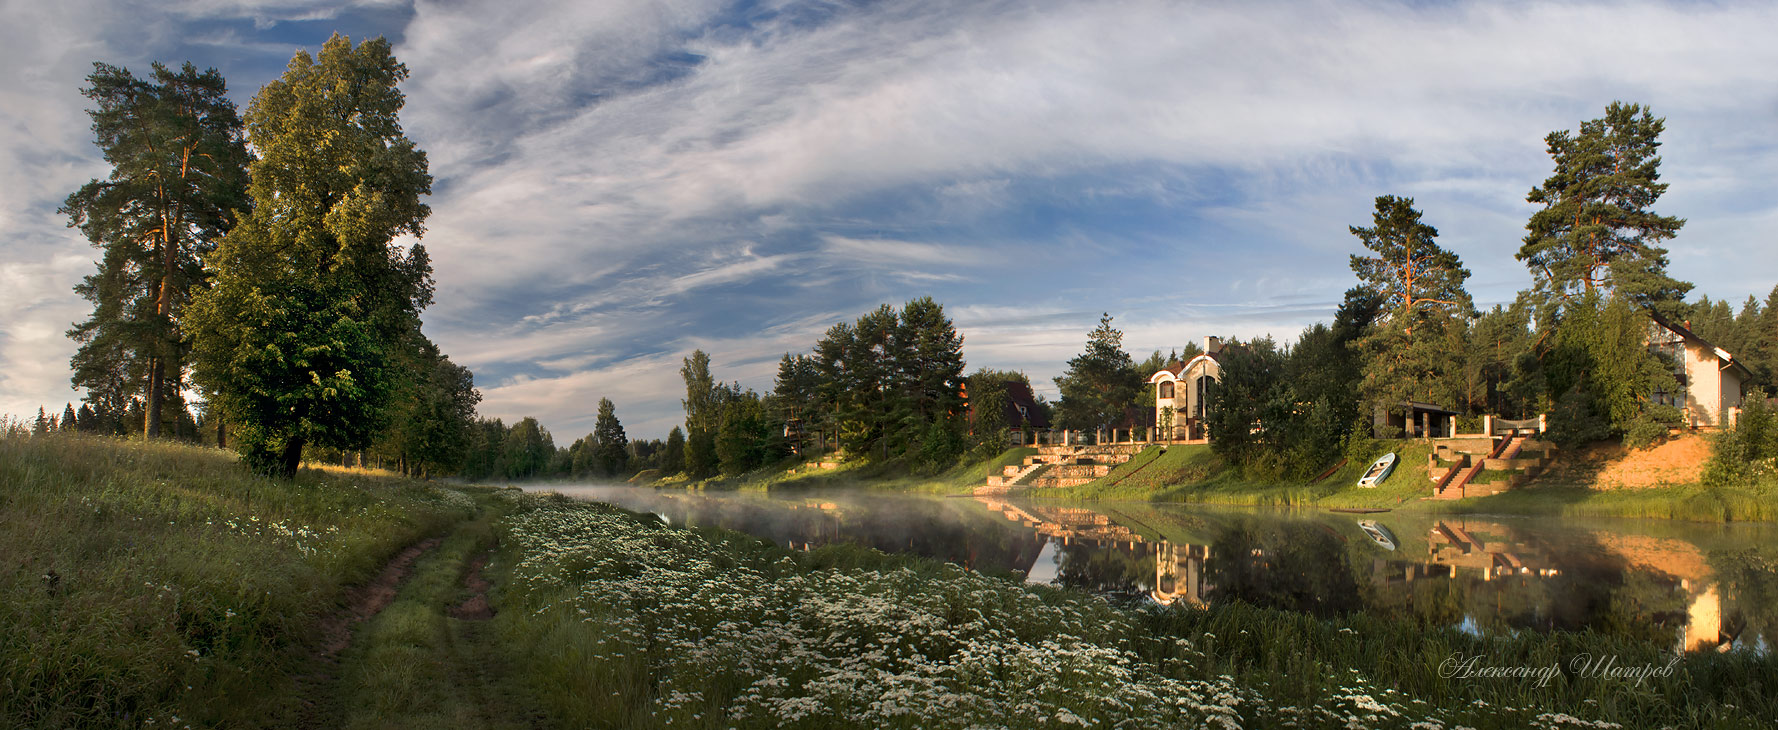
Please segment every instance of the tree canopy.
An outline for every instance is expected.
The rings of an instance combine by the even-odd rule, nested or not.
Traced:
[[[299,51],[283,76],[263,87],[245,116],[249,139],[260,156],[251,166],[253,211],[230,231],[206,262],[213,273],[213,287],[196,295],[188,315],[198,377],[237,426],[236,441],[249,462],[263,471],[292,475],[308,442],[343,449],[363,448],[382,427],[392,389],[398,379],[393,349],[418,324],[417,313],[432,300],[432,283],[427,252],[417,244],[405,251],[394,242],[398,235],[420,236],[429,210],[420,200],[431,188],[425,154],[403,135],[397,116],[404,99],[397,86],[408,74],[381,37],[356,45],[335,34],[315,57]]]
[[[214,68],[199,72],[189,62],[176,72],[156,62],[148,78],[139,78],[124,68],[96,62],[83,93],[97,105],[90,111],[96,143],[113,170],[105,180],[94,179],[69,196],[60,210],[102,253],[99,269],[75,289],[94,306],[91,316],[67,333],[81,345],[72,359],[73,385],[87,390],[86,403],[118,426],[132,399],[143,399],[144,421],[131,424],[152,438],[159,435],[166,420],[162,402],[181,404],[190,352],[180,324],[191,293],[206,283],[201,260],[234,224],[235,211],[250,208],[246,193],[248,156],[240,119],[221,75]]]
[[[1067,373],[1054,379],[1060,394],[1058,409],[1060,425],[1067,428],[1096,428],[1108,425],[1119,419],[1142,386],[1141,378],[1130,355],[1122,347],[1123,332],[1112,326],[1113,317],[1103,314],[1098,326],[1088,334],[1086,348],[1083,353],[1069,361]]]
[[[1666,250],[1658,244],[1674,237],[1686,221],[1657,214],[1651,209],[1669,185],[1659,182],[1659,137],[1665,123],[1641,105],[1613,101],[1603,117],[1583,122],[1577,134],[1561,129],[1544,138],[1556,168],[1545,182],[1531,190],[1526,201],[1544,206],[1527,221],[1527,234],[1516,257],[1530,269],[1538,292],[1565,301],[1576,292],[1618,288],[1642,305],[1680,300],[1692,285],[1674,280],[1666,274]]]

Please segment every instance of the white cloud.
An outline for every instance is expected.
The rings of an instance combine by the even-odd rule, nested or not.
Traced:
[[[714,0],[416,5],[396,54],[413,69],[405,120],[439,179],[427,239],[442,290],[428,327],[456,360],[495,371],[563,374],[495,385],[486,406],[497,413],[554,384],[597,390],[601,378],[623,378],[624,357],[706,344],[717,359],[768,367],[767,348],[806,349],[820,331],[701,339],[680,324],[685,311],[737,307],[719,295],[749,287],[756,321],[793,322],[804,309],[844,310],[860,299],[931,293],[954,305],[974,364],[1053,369],[1077,350],[1094,316],[1005,329],[968,323],[971,309],[1016,300],[1022,312],[1128,311],[1132,349],[1168,348],[1205,332],[1291,335],[1348,286],[1346,225],[1365,223],[1374,194],[1410,194],[1475,273],[1478,299],[1500,298],[1525,283],[1511,256],[1530,210],[1522,195],[1549,172],[1541,136],[1596,116],[1612,98],[1647,102],[1668,119],[1663,172],[1674,187],[1659,209],[1692,220],[1674,248],[1673,271],[1719,297],[1766,291],[1778,257],[1766,236],[1778,214],[1766,191],[1778,165],[1769,118],[1778,93],[1763,76],[1778,58],[1768,39],[1778,8],[1756,4],[1466,4],[1410,7],[1388,2],[1266,4],[922,2],[810,8],[791,2],[738,11]],[[99,172],[76,94],[88,62],[204,39],[256,49],[251,34],[180,40],[182,18],[255,19],[262,27],[365,7],[291,0],[185,0],[163,17],[126,4],[1,2],[0,59],[17,72],[0,81],[0,223],[11,233],[0,262],[36,266],[83,247],[52,213],[56,200]],[[8,344],[6,359],[63,362],[71,344]],[[8,380],[0,398],[39,400],[49,395]],[[1179,212],[1168,221],[1122,220],[1128,208]],[[1029,207],[1048,207],[1058,220],[1017,220]],[[13,313],[0,310],[0,334],[11,334]]]

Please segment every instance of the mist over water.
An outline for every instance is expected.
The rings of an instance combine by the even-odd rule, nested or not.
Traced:
[[[1367,515],[1137,503],[1060,504],[999,498],[950,498],[853,490],[806,492],[687,492],[620,485],[583,484],[532,488],[651,513],[674,525],[722,527],[747,533],[795,550],[844,543],[941,559],[979,571],[1083,589],[1134,605],[1207,605],[1232,600],[1322,616],[1361,612],[1386,613],[1478,633],[1590,629],[1674,644],[1675,648],[1767,651],[1778,624],[1778,526],[1742,523],[1711,525],[1659,521],[1447,516],[1398,513]]]

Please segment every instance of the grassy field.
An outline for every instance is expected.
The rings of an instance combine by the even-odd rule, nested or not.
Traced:
[[[342,604],[348,586],[365,581],[394,553],[424,537],[441,533],[476,512],[475,500],[456,490],[364,473],[306,470],[291,484],[250,477],[229,453],[195,447],[69,435],[34,438],[0,438],[0,632],[0,727],[287,727],[299,718],[307,690],[299,678],[316,672],[317,622]]]

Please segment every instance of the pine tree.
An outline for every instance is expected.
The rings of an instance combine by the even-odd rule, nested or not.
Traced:
[[[107,179],[91,181],[69,196],[60,210],[103,252],[98,270],[74,289],[95,306],[92,315],[67,333],[81,345],[72,360],[74,385],[88,390],[87,402],[115,417],[137,393],[146,400],[146,417],[139,425],[150,439],[161,434],[164,401],[184,390],[183,375],[190,353],[180,325],[189,295],[207,279],[200,260],[233,224],[235,211],[251,205],[245,194],[248,154],[243,140],[241,122],[221,76],[213,68],[200,73],[188,62],[177,73],[156,62],[148,79],[138,79],[126,69],[96,62],[83,93],[98,105],[90,112],[97,143],[113,170]]]
[[[661,470],[664,477],[683,472],[685,468],[685,437],[683,431],[676,425],[671,429],[662,455]]]
[[[1085,352],[1069,361],[1069,370],[1062,376],[1054,378],[1061,396],[1059,408],[1061,425],[1067,428],[1092,429],[1109,425],[1123,415],[1125,407],[1133,400],[1135,392],[1142,388],[1141,379],[1129,354],[1122,349],[1122,332],[1112,326],[1112,316],[1105,312],[1096,328],[1089,333]]]
[[[419,199],[432,189],[425,155],[403,134],[397,116],[405,98],[396,87],[408,74],[381,37],[357,45],[335,34],[315,58],[299,51],[283,76],[260,89],[245,118],[251,143],[261,157],[252,166],[253,211],[233,228],[205,262],[213,273],[213,286],[196,294],[187,315],[198,377],[231,420],[237,445],[254,468],[287,477],[294,474],[306,444],[349,450],[363,449],[383,427],[390,397],[402,374],[392,353],[432,299],[431,267],[423,246],[404,251],[393,243],[400,234],[420,236],[429,210]]]
[[[1550,133],[1545,141],[1556,166],[1551,176],[1528,194],[1527,201],[1545,206],[1526,223],[1528,232],[1516,257],[1530,268],[1538,291],[1550,300],[1566,301],[1578,292],[1618,289],[1643,306],[1680,301],[1692,285],[1672,279],[1666,272],[1666,250],[1658,244],[1674,237],[1686,221],[1656,214],[1651,208],[1669,186],[1659,182],[1658,138],[1665,124],[1642,106],[1613,101],[1602,118],[1583,122],[1577,135],[1564,130]]]
[[[600,398],[593,437],[596,442],[594,449],[594,462],[598,470],[606,476],[614,476],[623,471],[627,464],[628,455],[627,448],[628,440],[622,426],[616,417],[614,404],[607,398]]]
[[[79,430],[77,414],[70,403],[65,406],[64,412],[58,422],[58,429],[73,432]]]
[[[1437,229],[1423,222],[1411,199],[1388,195],[1376,197],[1372,228],[1352,226],[1348,229],[1374,256],[1351,255],[1350,264],[1375,307],[1370,333],[1354,345],[1364,351],[1361,388],[1365,410],[1397,409],[1408,400],[1449,404],[1458,399],[1460,374],[1452,367],[1450,345],[1474,307],[1464,285],[1469,273],[1454,253],[1436,245]]]

